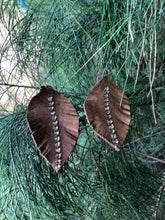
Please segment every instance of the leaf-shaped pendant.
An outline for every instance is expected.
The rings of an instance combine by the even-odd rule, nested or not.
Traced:
[[[128,132],[130,122],[131,118],[130,113],[130,108],[128,104],[127,98],[124,94],[122,98],[122,91],[115,85],[113,81],[108,79],[104,77],[101,81],[97,83],[97,84],[88,95],[84,103],[84,110],[89,124],[96,134],[100,137],[106,142],[113,147],[118,151],[120,150],[120,147],[123,143]],[[121,99],[122,102],[120,106]]]
[[[31,135],[33,139],[36,146],[41,154],[54,169],[55,169],[57,173],[68,158],[73,148],[76,143],[78,136],[79,123],[78,116],[75,109],[71,103],[63,96],[58,92],[54,90],[51,86],[43,86],[38,94],[32,98],[29,104],[27,112],[27,121],[29,128],[32,133]]]

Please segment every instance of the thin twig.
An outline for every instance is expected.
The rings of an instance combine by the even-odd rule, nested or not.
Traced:
[[[134,92],[136,87],[136,86],[139,73],[141,59],[144,47],[145,38],[146,34],[146,26],[147,22],[147,18],[145,15],[145,22],[144,35],[142,45],[141,52],[140,53],[138,65],[136,77],[134,87]]]
[[[162,132],[157,132],[153,134],[146,136],[145,137],[136,139],[130,143],[135,143],[141,141],[142,139],[146,139],[154,136],[161,135],[165,133],[165,131],[160,131]],[[165,164],[165,160],[162,160],[158,158],[154,157],[144,153],[138,152],[140,151],[134,151],[137,153],[141,155],[149,158],[158,162]],[[130,144],[127,144],[123,146],[125,150],[130,150],[124,146],[128,146]]]
[[[41,89],[38,87],[31,86],[23,85],[9,84],[7,83],[0,83],[0,86],[5,86],[12,87],[25,88],[37,89]]]
[[[153,117],[154,117],[155,125],[157,124],[157,121],[156,117],[154,104],[153,91],[151,89],[151,93],[152,105]]]
[[[155,37],[155,49],[154,53],[155,51],[154,56],[154,69],[152,81],[152,86],[155,78],[156,68],[156,63],[157,49],[157,42],[156,33],[156,29],[154,33]]]
[[[134,43],[134,40],[131,28],[131,22],[129,20],[128,24],[128,28],[130,35],[132,43],[133,41]]]
[[[148,98],[151,92],[153,84],[155,78],[156,66],[156,58],[157,50],[156,35],[156,30],[155,30],[152,36],[152,43],[150,53],[149,64],[150,74],[149,78],[150,84],[150,90],[147,96],[147,98]],[[155,43],[154,41],[155,45],[155,46],[154,50],[155,48],[154,55],[154,63],[153,72],[153,76],[151,80],[151,64],[152,52],[153,38],[155,37]],[[154,37],[153,36],[154,34]]]
[[[161,135],[165,133],[165,131],[162,131],[158,132],[145,136],[141,138],[138,138],[131,142],[130,141],[130,144],[135,143],[140,141],[144,139],[149,139],[147,138],[153,137],[159,135]],[[129,142],[127,145],[126,143],[123,147],[130,145],[129,144]]]
[[[151,159],[161,163],[165,164],[165,160],[162,160],[160,159],[149,155],[138,151],[134,151],[137,153],[143,156]]]
[[[138,151],[136,151],[134,152],[143,156],[151,159],[161,163],[165,164],[165,160],[162,160],[160,159],[149,155]],[[123,149],[128,151],[129,149],[130,148],[125,148]]]
[[[157,51],[156,36],[156,30],[155,30],[152,36],[152,41],[150,53],[149,66],[150,74],[149,78],[150,84],[150,90],[147,96],[147,99],[151,93],[152,107],[153,113],[155,124],[157,124],[157,121],[155,112],[154,101],[152,88],[155,77],[156,67],[156,55]],[[153,76],[151,80],[151,61],[152,55],[153,39],[155,36],[155,43],[154,41],[155,46],[154,57],[154,65]]]
[[[154,34],[152,34],[151,45],[150,49],[149,62],[149,77],[150,89],[149,94],[151,91],[152,82],[151,77],[151,68],[152,70],[151,65],[152,54],[153,48],[153,44]],[[147,99],[149,95],[148,93],[147,97]]]
[[[164,182],[162,186],[160,187],[157,201],[156,206],[156,210],[154,216],[155,216],[155,220],[157,220],[158,216],[158,211],[161,199],[165,188],[165,179]]]

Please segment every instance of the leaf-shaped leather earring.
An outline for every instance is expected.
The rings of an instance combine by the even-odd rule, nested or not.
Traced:
[[[54,169],[58,172],[69,156],[77,140],[78,136],[79,123],[78,116],[74,107],[66,98],[56,91],[50,86],[43,86],[40,91],[37,95],[33,97],[29,104],[27,112],[27,121],[29,128],[32,133],[31,135],[34,141],[36,146],[41,154]]]
[[[120,147],[123,143],[128,132],[130,121],[131,120],[130,113],[130,108],[128,104],[127,98],[124,94],[122,98],[122,91],[115,85],[113,81],[108,79],[104,77],[92,90],[88,95],[84,103],[84,110],[89,124],[96,134],[99,136],[110,145],[115,148],[115,150],[119,151]],[[121,107],[120,105],[121,99],[122,100]]]

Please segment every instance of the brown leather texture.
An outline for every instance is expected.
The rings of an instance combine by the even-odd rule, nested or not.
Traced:
[[[127,98],[120,89],[116,86],[112,80],[108,80],[105,76],[102,80],[97,83],[97,84],[91,91],[88,95],[84,103],[84,109],[87,119],[88,122],[90,126],[99,137],[100,137],[106,142],[113,147],[118,151],[119,151],[127,135],[131,118],[130,113],[130,109]],[[107,117],[105,109],[105,96],[104,98],[105,92],[105,88],[109,86],[109,91],[108,102],[110,113],[111,114],[114,127],[117,138],[119,142],[118,146],[115,146],[111,137],[111,131],[108,126],[107,119]],[[120,107],[120,103],[121,101],[121,105]]]
[[[79,126],[79,122],[77,113],[75,109],[71,103],[62,95],[58,92],[54,90],[51,86],[43,86],[38,94],[32,98],[29,104],[27,112],[27,122],[33,139],[36,146],[42,155],[51,166],[55,169],[56,163],[56,156],[55,139],[53,127],[51,111],[49,110],[50,104],[48,100],[49,97],[53,97],[53,107],[56,113],[58,124],[58,128],[60,141],[61,153],[61,159],[60,168],[65,162],[68,158],[73,149],[73,148],[76,143],[79,133],[78,134]],[[58,172],[58,170],[55,171]]]

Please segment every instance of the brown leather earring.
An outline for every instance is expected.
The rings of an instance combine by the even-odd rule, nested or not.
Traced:
[[[27,122],[33,139],[37,147],[41,154],[54,169],[57,173],[68,158],[73,149],[78,137],[79,123],[78,116],[74,107],[66,98],[56,91],[50,86],[43,86],[38,94],[32,98],[29,104],[26,117],[27,117]],[[127,98],[122,92],[114,83],[114,82],[104,77],[92,90],[88,95],[84,103],[84,110],[89,124],[96,134],[118,151],[122,145],[128,132],[130,122],[131,118],[130,113],[130,109]]]
[[[119,88],[115,85],[113,81],[108,79],[104,77],[101,81],[97,83],[97,84],[88,95],[84,103],[84,110],[89,124],[96,134],[100,137],[106,142],[110,145],[115,148],[115,150],[119,151],[127,135],[131,118],[130,113],[130,109],[127,98]]]
[[[27,121],[31,134],[36,146],[42,155],[50,165],[54,168],[57,173],[68,158],[77,140],[78,136],[79,123],[78,116],[75,109],[71,103],[63,96],[58,92],[54,90],[51,86],[43,86],[40,91],[37,95],[33,97],[29,104],[26,117],[27,117]]]

